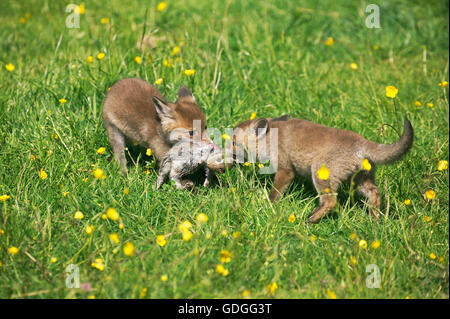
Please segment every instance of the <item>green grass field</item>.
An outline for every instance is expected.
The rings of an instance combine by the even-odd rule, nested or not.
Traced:
[[[157,11],[158,1],[86,1],[79,28],[67,29],[65,8],[70,1],[27,0],[19,1],[5,0],[0,13],[0,253],[0,298],[439,298],[449,298],[449,169],[438,170],[438,162],[449,159],[449,87],[439,83],[448,80],[449,1],[373,1],[379,5],[381,29],[369,29],[365,25],[367,3],[360,1],[193,1],[168,1],[164,11]],[[319,202],[311,182],[298,178],[279,202],[272,204],[267,200],[273,177],[260,175],[255,167],[236,165],[209,188],[198,187],[198,192],[178,191],[171,183],[154,192],[157,173],[155,159],[130,145],[129,176],[119,174],[101,118],[101,108],[106,92],[118,79],[135,76],[153,83],[161,77],[164,82],[156,87],[173,102],[181,84],[190,87],[207,117],[208,127],[231,128],[256,113],[258,117],[273,117],[285,114],[356,132],[373,141],[387,144],[399,138],[388,124],[401,131],[404,115],[410,119],[415,130],[414,146],[403,160],[377,169],[377,182],[381,191],[383,217],[378,224],[368,214],[368,205],[349,194],[349,186],[341,187],[338,209],[316,225],[307,224],[306,217]],[[70,264],[77,264],[83,289],[66,288],[66,268]],[[372,263],[379,267],[381,283],[379,288],[368,288],[366,267]],[[178,226],[186,220],[192,223],[190,240],[184,241]],[[395,102],[385,95],[388,84],[399,89]],[[116,220],[102,216],[113,206],[121,216]],[[107,178],[96,180],[92,171],[100,167]],[[208,215],[206,224],[196,221],[199,213]],[[163,248],[155,242],[158,235],[166,236]],[[426,190],[434,190],[435,199],[426,199]],[[232,258],[219,258],[222,250],[230,252]],[[82,211],[84,218],[74,219],[75,212]],[[193,76],[184,75],[186,69],[196,70]],[[101,146],[106,148],[104,155],[96,152]],[[102,61],[97,58],[98,52],[106,53]],[[296,218],[293,224],[287,220],[292,213]],[[144,46],[138,46],[145,32]]]

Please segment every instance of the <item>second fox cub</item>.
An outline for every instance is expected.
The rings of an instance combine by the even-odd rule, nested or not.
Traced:
[[[271,130],[278,129],[278,154],[270,154],[271,161],[275,161],[274,156],[278,156],[278,166],[270,196],[271,201],[276,200],[286,189],[297,174],[310,177],[320,197],[320,204],[309,216],[309,222],[316,223],[336,205],[336,193],[341,182],[348,180],[356,173],[354,181],[359,193],[368,198],[372,214],[377,221],[379,219],[380,199],[379,191],[375,183],[375,164],[385,164],[393,162],[401,158],[412,146],[414,133],[409,119],[405,119],[403,135],[397,142],[390,144],[379,144],[367,140],[355,132],[328,127],[300,119],[290,119],[286,116],[279,119],[254,119],[240,124],[233,132],[233,147],[235,152],[248,148],[248,142],[250,138],[256,139],[256,143],[269,143]],[[329,171],[329,177],[324,180],[318,177],[318,170],[324,165]],[[368,159],[371,165],[371,170],[362,169],[362,159]]]

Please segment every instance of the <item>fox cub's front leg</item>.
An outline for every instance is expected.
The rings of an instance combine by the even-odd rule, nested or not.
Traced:
[[[171,170],[171,163],[163,161],[159,171],[159,174],[157,180],[156,189],[159,189],[161,186],[165,181]]]

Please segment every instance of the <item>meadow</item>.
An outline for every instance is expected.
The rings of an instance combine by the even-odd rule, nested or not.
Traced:
[[[379,6],[381,28],[366,28],[366,1],[229,1],[86,1],[76,4],[80,28],[66,28],[68,1],[29,0],[21,1],[5,0],[0,11],[0,213],[0,298],[435,298],[449,298],[449,93],[448,1],[373,1]],[[129,145],[128,177],[122,176],[115,162],[101,118],[101,108],[106,92],[119,78],[139,77],[155,85],[172,102],[180,86],[188,85],[207,117],[208,126],[224,130],[252,117],[274,117],[286,114],[343,129],[350,129],[378,143],[391,143],[399,138],[391,126],[401,132],[404,116],[409,118],[416,132],[413,147],[403,159],[391,165],[377,167],[377,181],[382,197],[382,217],[379,223],[368,215],[368,206],[356,196],[352,196],[348,185],[340,189],[338,209],[316,225],[309,224],[306,217],[319,202],[311,182],[298,178],[278,203],[270,203],[268,197],[273,177],[259,174],[256,166],[235,165],[217,178],[217,182],[207,189],[198,184],[196,192],[176,190],[170,182],[156,192],[157,164],[148,151]],[[67,268],[71,264],[78,266],[81,288],[67,288]],[[380,285],[376,289],[365,282],[372,278],[371,264],[379,270]],[[398,88],[395,98],[386,96],[386,86]]]

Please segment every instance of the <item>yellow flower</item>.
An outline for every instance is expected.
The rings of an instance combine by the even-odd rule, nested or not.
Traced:
[[[108,24],[109,22],[109,18],[104,18],[106,17],[102,18],[101,17],[100,23],[103,24]]]
[[[251,120],[255,119],[257,114],[255,113],[257,112],[252,112],[250,117],[250,121]]]
[[[448,161],[444,160],[440,160],[438,163],[438,170],[440,171],[448,169]]]
[[[2,229],[0,229],[0,236],[3,236],[4,234],[4,230]]]
[[[16,67],[12,64],[10,63],[6,65],[5,64],[5,68],[10,72],[13,72],[15,68]]]
[[[192,223],[188,221],[185,221],[178,226],[178,230],[182,232],[187,232],[192,227]]]
[[[172,56],[178,54],[180,50],[179,46],[175,46],[172,51],[171,54]]]
[[[433,219],[430,217],[425,215],[422,219],[424,223],[425,222],[429,222]]]
[[[141,64],[142,62],[142,61],[141,57],[137,56],[134,58],[134,60],[137,64]]]
[[[323,163],[321,167],[317,172],[317,176],[318,174],[319,179],[323,180],[327,180],[329,177],[330,172],[328,168],[327,169]]]
[[[64,98],[60,98],[62,99],[59,99],[60,104],[64,104],[68,101]]]
[[[288,222],[290,223],[294,223],[296,219],[295,215],[293,214],[291,214],[288,218]]]
[[[167,242],[164,235],[158,235],[156,238],[156,243],[160,246],[162,247],[166,245]]]
[[[222,230],[221,235],[225,237],[226,236],[228,236],[228,234],[227,230]]]
[[[157,10],[160,12],[164,11],[166,9],[167,5],[167,3],[165,2],[159,2],[157,6]]]
[[[105,154],[106,150],[106,148],[104,147],[100,147],[97,151],[97,153],[101,155]]]
[[[146,153],[147,156],[151,156],[152,154],[152,150],[149,148],[147,148]]]
[[[278,288],[278,286],[276,282],[274,282],[270,284],[266,287],[268,291],[268,293],[269,293],[273,295]]]
[[[264,164],[260,163],[257,165],[259,168],[263,168],[264,166]]]
[[[366,158],[362,160],[362,166],[365,170],[370,171],[372,167],[368,159],[367,160]]]
[[[438,84],[439,86],[444,88],[448,86],[449,82],[448,84],[448,81],[444,81]]]
[[[392,86],[387,86],[386,89],[386,96],[390,98],[395,98],[398,93],[398,89],[396,87]]]
[[[249,167],[249,166],[253,165],[249,162],[245,162],[244,165],[245,166]]]
[[[105,179],[106,177],[106,176],[103,171],[102,169],[98,168],[93,171],[93,173],[94,177],[98,179]]]
[[[50,262],[51,263],[56,263],[58,259],[57,257],[51,257]]]
[[[20,24],[24,24],[26,21],[27,20],[23,17],[21,17],[20,19],[19,17],[19,22]]]
[[[118,237],[117,233],[112,233],[109,235],[109,239],[117,244],[120,242],[119,235]]]
[[[92,234],[92,233],[94,230],[95,229],[94,226],[87,226],[85,230],[88,235]]]
[[[354,265],[352,266],[356,265],[357,261],[357,259],[353,256],[351,256],[349,261],[351,265]]]
[[[227,276],[229,274],[229,270],[228,269],[224,269],[223,273],[222,271],[222,276]]]
[[[427,104],[426,102],[426,106],[430,108],[434,107],[434,104],[430,102],[428,102]]]
[[[106,214],[108,218],[115,221],[119,219],[119,214],[115,208],[111,207],[109,209],[108,207]]]
[[[182,234],[182,239],[186,242],[188,242],[192,237],[193,236],[192,232],[188,231],[184,231]]]
[[[317,236],[313,234],[310,236],[310,238],[311,242],[315,242],[317,240]]]
[[[105,55],[105,53],[101,52],[97,54],[97,59],[100,60],[104,59]]]
[[[201,213],[197,215],[196,220],[200,223],[206,223],[208,220],[208,216],[206,214],[202,213]]]
[[[334,44],[334,40],[333,37],[330,37],[325,41],[325,45],[328,46],[332,46]]]
[[[139,298],[142,299],[146,297],[148,289],[146,288],[142,288],[139,295]]]
[[[222,250],[219,255],[220,261],[223,263],[229,263],[231,261],[232,255],[228,250]]]
[[[352,233],[350,236],[351,239],[355,240],[357,238],[357,234],[356,233]]]
[[[375,249],[379,248],[381,244],[379,240],[376,240],[372,242],[371,245],[372,248]]]
[[[187,76],[192,76],[194,75],[196,71],[193,69],[188,69],[184,71],[184,74]]]
[[[91,264],[92,267],[97,269],[101,271],[102,271],[106,268],[105,267],[103,259],[99,258],[96,258],[94,262],[92,263]]]
[[[94,56],[89,56],[86,58],[86,62],[89,63],[93,63],[94,58],[92,57]]]
[[[366,249],[367,247],[367,242],[364,240],[360,240],[358,244],[361,249]]]
[[[128,195],[130,191],[129,188],[125,187],[123,190],[123,194]]]
[[[82,219],[84,218],[84,214],[80,211],[76,211],[78,212],[75,212],[74,217],[74,219]]]
[[[160,85],[163,84],[164,81],[163,78],[158,78],[155,82],[156,85]]]
[[[45,180],[47,178],[47,174],[44,170],[42,167],[38,174],[40,179]]]
[[[15,255],[19,252],[19,248],[15,247],[16,246],[12,246],[8,248],[8,250],[9,254],[14,255]]]
[[[130,242],[129,242],[123,247],[123,251],[125,255],[130,257],[134,256],[134,249],[135,251],[134,245]]]
[[[444,257],[442,256],[440,256],[438,260],[441,264],[442,263],[444,262]]]
[[[335,293],[329,289],[327,289],[326,293],[329,299],[336,299],[337,297]]]
[[[427,198],[431,200],[433,200],[435,198],[436,194],[433,190],[428,190],[425,192],[426,198]]]
[[[36,156],[32,154],[28,157],[31,158],[29,159],[33,161],[37,159],[37,156]]]
[[[416,100],[414,104],[416,105],[414,106],[421,107],[422,105],[422,103],[421,102]]]
[[[350,64],[350,68],[355,71],[358,69],[358,65],[357,64],[353,62],[353,63]]]
[[[218,264],[216,267],[216,272],[220,274],[222,274],[225,270],[224,266],[222,264]]]
[[[243,290],[241,294],[242,298],[248,298],[250,295],[250,290],[246,289],[244,290]]]
[[[437,258],[437,257],[434,253],[430,253],[429,257],[433,260]]]
[[[406,199],[404,202],[405,205],[408,206],[411,204],[411,200],[410,199]]]
[[[237,238],[241,237],[241,235],[240,231],[236,231],[232,233],[232,237],[236,239]]]
[[[75,10],[75,12],[80,14],[81,15],[85,13],[85,8],[84,4],[80,4],[82,5],[77,6]]]
[[[0,201],[5,202],[10,198],[10,196],[5,194],[4,194],[0,196]]]
[[[123,230],[124,228],[124,224],[122,223],[120,223],[118,227],[119,227],[119,229]]]
[[[161,279],[162,282],[167,282],[168,280],[168,275],[164,274],[165,275],[162,275],[160,279]]]

